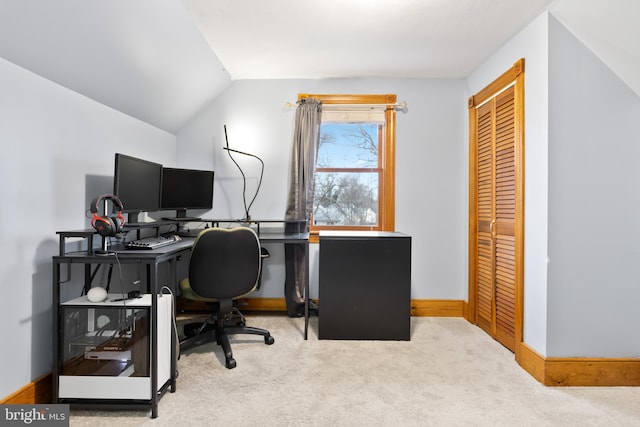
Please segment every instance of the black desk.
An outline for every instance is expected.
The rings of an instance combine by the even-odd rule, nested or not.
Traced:
[[[158,272],[160,264],[169,263],[169,276],[177,282],[176,264],[179,258],[190,251],[196,238],[185,238],[173,244],[152,250],[127,250],[121,244],[108,247],[115,255],[101,255],[94,253],[93,244],[95,229],[58,232],[60,240],[60,254],[53,257],[53,330],[55,335],[53,341],[53,402],[57,403],[59,399],[58,390],[58,375],[60,371],[60,344],[59,339],[60,323],[60,286],[64,283],[61,279],[61,269],[63,264],[81,264],[85,266],[84,271],[85,288],[89,288],[91,281],[91,265],[96,264],[138,264],[146,266],[147,290],[152,295],[158,294]],[[176,367],[175,354],[172,355],[171,379],[159,387],[157,383],[157,363],[158,359],[157,348],[152,344],[150,365],[151,377],[151,402],[106,402],[102,404],[113,408],[122,406],[133,409],[138,408],[143,409],[150,408],[152,418],[157,417],[158,400],[166,390],[175,391],[176,385],[175,377]],[[303,245],[308,259],[309,243],[309,233],[262,232],[259,236],[261,242]],[[70,252],[66,251],[66,238],[86,238],[89,245],[87,250]],[[151,298],[151,343],[157,342],[157,306],[155,298]],[[308,321],[309,281],[307,268],[305,291],[305,316],[304,339],[308,338]],[[87,402],[87,406],[100,406],[100,402]],[[176,342],[172,342],[172,353],[174,352]],[[83,402],[76,402],[78,406]]]

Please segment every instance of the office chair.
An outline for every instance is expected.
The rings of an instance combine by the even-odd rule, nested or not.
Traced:
[[[228,336],[234,334],[245,334],[262,335],[266,344],[270,345],[274,343],[274,339],[267,330],[247,326],[244,318],[236,306],[238,299],[256,290],[260,281],[262,258],[268,256],[263,251],[256,233],[252,229],[245,227],[229,228],[209,228],[202,231],[198,236],[192,248],[188,271],[188,277],[180,282],[180,287],[183,297],[190,300],[207,302],[213,309],[213,314],[204,322],[187,324],[184,328],[186,338],[179,343],[181,351],[215,339],[218,345],[222,346],[225,356],[225,365],[229,370],[237,366],[233,356]]]

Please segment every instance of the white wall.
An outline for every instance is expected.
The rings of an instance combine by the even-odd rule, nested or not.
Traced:
[[[640,97],[553,17],[550,21],[549,150],[549,255],[548,354],[557,357],[640,357],[640,311],[637,306],[640,299],[640,248],[637,238],[640,233],[640,143]]]
[[[476,93],[497,78],[521,58],[525,59],[525,181],[524,294],[524,342],[541,354],[546,355],[547,313],[547,255],[548,141],[547,131],[548,127],[548,13],[545,12],[503,46],[467,79],[469,95]]]
[[[467,126],[466,111],[467,92],[463,80],[375,79],[337,79],[333,80],[291,80],[235,81],[212,103],[178,133],[178,164],[212,167],[216,170],[213,217],[243,217],[241,175],[222,148],[224,143],[223,124],[227,125],[230,147],[261,156],[265,163],[265,175],[262,188],[251,211],[252,218],[284,218],[295,111],[284,109],[285,102],[295,102],[299,93],[396,93],[399,101],[407,101],[409,113],[397,113],[396,213],[396,229],[412,236],[412,299],[465,299],[467,291],[467,207],[466,191],[467,183],[465,130]],[[270,248],[272,257],[268,260],[260,296],[281,298],[284,281],[283,249],[275,246]],[[248,198],[253,195],[258,176],[258,166],[255,160],[237,158],[249,179]],[[311,296],[317,298],[317,247],[312,245]]]
[[[40,77],[0,58],[0,140],[2,144],[2,166],[0,170],[0,234],[2,238],[0,262],[0,277],[2,293],[0,300],[0,342],[4,343],[0,368],[0,399],[14,392],[51,369],[52,329],[52,272],[51,256],[58,253],[58,241],[56,231],[81,229],[90,227],[86,212],[92,199],[102,192],[111,191],[114,164],[114,153],[118,151],[160,162],[173,162],[175,157],[175,140],[174,136],[102,105]]]

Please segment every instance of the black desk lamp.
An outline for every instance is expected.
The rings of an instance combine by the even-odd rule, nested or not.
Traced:
[[[260,189],[263,177],[264,167],[264,162],[258,156],[245,152],[229,148],[228,138],[227,134],[226,125],[224,127],[226,146],[222,148],[227,151],[231,159],[238,168],[243,178],[243,198],[245,213],[245,218],[242,219],[243,222],[251,222],[250,209],[256,198]],[[246,194],[246,177],[243,171],[231,154],[232,152],[248,156],[255,158],[260,161],[261,165],[261,171],[259,180],[257,188],[255,193],[251,201],[247,207]]]

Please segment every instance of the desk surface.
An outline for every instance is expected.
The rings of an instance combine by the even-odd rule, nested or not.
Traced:
[[[190,250],[196,238],[194,237],[182,237],[181,240],[169,245],[154,249],[128,249],[124,247],[124,244],[119,242],[107,247],[112,257],[115,252],[119,259],[127,259],[148,260],[172,256],[178,252]],[[262,243],[308,243],[310,233],[261,232],[258,237]],[[71,258],[78,259],[94,258],[95,259],[110,259],[110,254],[103,255],[95,253],[88,253],[87,250],[77,251],[65,252],[53,257],[55,259],[67,259]],[[62,237],[85,237],[95,234],[95,230],[91,229],[80,230],[61,232],[56,232]],[[93,248],[94,252],[100,248]]]
[[[371,231],[365,230],[361,231],[355,230],[322,230],[319,234],[319,238],[332,239],[354,239],[385,238],[405,238],[410,236],[402,232],[390,231]]]

